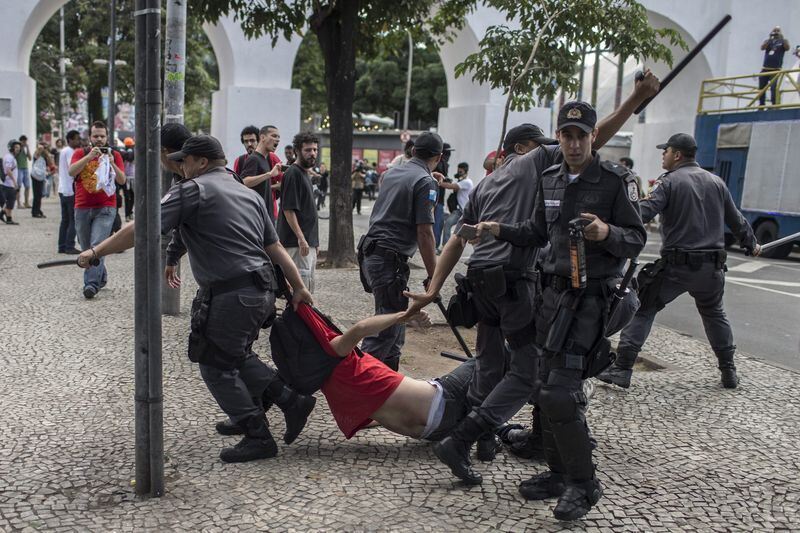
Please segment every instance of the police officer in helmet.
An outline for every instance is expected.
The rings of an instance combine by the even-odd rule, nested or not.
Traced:
[[[191,331],[188,350],[190,359],[200,364],[200,372],[208,388],[226,415],[239,425],[244,436],[236,446],[221,450],[220,457],[224,462],[240,462],[271,457],[277,455],[277,446],[269,430],[262,402],[273,402],[283,410],[286,421],[285,443],[289,444],[298,436],[315,404],[314,397],[298,395],[282,381],[275,369],[261,361],[251,348],[261,328],[266,327],[274,313],[276,282],[272,263],[281,267],[293,289],[292,303],[312,302],[312,297],[304,285],[294,264],[279,242],[263,201],[257,194],[240,183],[225,168],[225,155],[219,142],[213,137],[202,135],[187,139],[180,151],[161,156],[180,163],[184,179],[173,186],[161,200],[161,229],[163,234],[180,227],[180,248],[188,252],[190,263],[199,288],[192,306]],[[78,265],[86,269],[92,260],[133,247],[135,222],[131,222],[114,235],[78,256]],[[168,279],[174,284],[180,284],[174,272]]]
[[[361,280],[366,291],[373,293],[376,315],[405,311],[408,306],[408,299],[402,294],[407,288],[410,272],[407,261],[419,250],[429,278],[433,274],[436,262],[434,231],[434,207],[437,197],[437,173],[432,173],[440,161],[443,151],[443,142],[437,134],[425,132],[415,139],[412,159],[403,165],[390,168],[384,175],[380,193],[373,207],[368,232],[359,240],[358,253]],[[405,340],[405,324],[397,324],[363,340],[361,348],[385,363],[395,371],[399,368],[400,353]]]
[[[519,246],[543,246],[550,242],[550,249],[541,260],[542,301],[535,316],[536,343],[543,356],[540,373],[542,382],[537,402],[541,410],[542,433],[545,455],[549,470],[522,483],[519,490],[526,499],[535,500],[559,497],[553,516],[561,520],[574,520],[586,514],[602,495],[602,489],[595,476],[590,438],[582,407],[587,403],[581,384],[598,366],[597,361],[606,356],[608,344],[604,336],[609,289],[621,276],[625,259],[636,257],[644,246],[646,235],[637,206],[638,190],[635,180],[624,167],[601,160],[591,148],[597,134],[595,110],[585,102],[569,102],[558,111],[557,136],[565,162],[548,168],[541,176],[533,217],[522,223],[481,222],[477,227],[478,239],[486,232]],[[572,240],[585,248],[585,264],[577,279],[573,279]]]
[[[681,294],[688,292],[694,299],[708,339],[717,357],[723,388],[736,388],[739,382],[734,363],[735,348],[732,331],[723,307],[724,275],[727,254],[724,249],[725,225],[729,227],[740,244],[752,255],[760,255],[760,249],[750,225],[736,207],[729,191],[723,180],[700,167],[695,159],[697,144],[690,134],[678,133],[670,137],[666,143],[656,146],[662,151],[662,166],[667,171],[658,178],[648,196],[639,203],[643,220],[648,222],[660,214],[660,231],[662,238],[661,259],[645,267],[639,277],[641,306],[631,323],[623,329],[618,347],[618,356],[613,366],[597,377],[601,380],[625,388],[629,387],[635,361],[650,332],[656,314]]]

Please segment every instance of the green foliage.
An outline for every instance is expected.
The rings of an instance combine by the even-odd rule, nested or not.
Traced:
[[[100,108],[100,89],[108,85],[108,66],[93,64],[94,59],[109,59],[108,37],[110,29],[108,0],[72,0],[64,5],[65,15],[65,57],[69,60],[66,70],[68,100],[74,105],[79,92],[88,92],[90,105],[89,113],[92,118],[105,119],[105,110]],[[39,121],[39,131],[50,131],[49,115],[58,116],[60,107],[61,79],[59,73],[59,12],[55,13],[43,29],[35,43],[30,60],[30,75],[37,83],[37,106]],[[202,28],[200,17],[193,15],[190,7],[187,25],[186,107],[203,111],[203,107],[210,107],[210,93],[219,86],[216,60],[207,37]],[[118,102],[134,102],[135,21],[132,15],[135,0],[117,0],[117,31],[116,58],[127,63],[116,67],[116,96]],[[201,112],[191,115],[187,112],[187,128],[210,130],[210,114]]]
[[[506,13],[508,18],[520,21],[520,28],[513,28],[503,25],[490,27],[480,43],[480,52],[469,55],[456,69],[456,76],[471,74],[476,81],[485,82],[496,88],[504,88],[507,94],[514,78],[520,75],[538,39],[539,43],[529,71],[517,82],[512,98],[511,109],[524,110],[555,96],[559,89],[571,94],[577,91],[578,80],[575,76],[583,50],[605,49],[624,58],[635,57],[672,63],[672,54],[667,44],[686,48],[684,41],[674,29],[655,29],[649,26],[645,8],[633,0],[539,0],[535,2],[514,0],[487,0],[487,4]]]

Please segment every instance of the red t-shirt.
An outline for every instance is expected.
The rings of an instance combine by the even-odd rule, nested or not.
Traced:
[[[117,203],[116,194],[108,195],[102,190],[97,190],[97,180],[95,173],[99,163],[97,158],[88,162],[82,171],[75,178],[74,184],[75,190],[75,208],[81,208],[85,209],[107,207],[117,207]],[[87,152],[84,149],[80,148],[75,150],[70,164],[74,164],[85,156]],[[124,165],[120,154],[117,150],[112,150],[115,165],[121,169]],[[111,171],[116,172],[112,167]]]
[[[268,159],[270,163],[271,168],[277,165],[281,165],[282,163],[280,159],[275,152],[268,152]],[[272,188],[273,205],[274,213],[277,220],[278,214],[278,206],[277,202],[278,196],[278,191]],[[277,176],[271,179],[271,184],[281,183],[283,178],[283,172],[280,172]]]

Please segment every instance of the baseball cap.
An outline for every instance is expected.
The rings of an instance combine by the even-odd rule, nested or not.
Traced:
[[[209,159],[225,159],[225,154],[219,141],[215,138],[209,135],[197,135],[186,140],[180,151],[169,154],[168,159],[175,161],[182,161],[186,156],[191,155],[199,157],[205,157]]]
[[[528,123],[524,123],[509,130],[506,134],[503,145],[503,149],[507,152],[512,150],[514,145],[518,143],[531,140],[536,142],[541,145],[557,144],[557,141],[544,135],[543,131],[536,125]]]
[[[424,132],[414,140],[414,148],[418,155],[422,157],[433,157],[443,153],[444,149],[444,144],[441,138],[438,134],[429,132]]]
[[[561,130],[570,126],[575,126],[587,133],[593,132],[597,122],[597,115],[595,109],[588,103],[580,101],[570,101],[563,105],[559,111],[557,121],[557,130]]]
[[[678,133],[671,136],[666,143],[660,144],[655,147],[658,149],[663,150],[669,147],[687,154],[694,154],[697,150],[697,145],[695,139],[691,135],[684,133]]]

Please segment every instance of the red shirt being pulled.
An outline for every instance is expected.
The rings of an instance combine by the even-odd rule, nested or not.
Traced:
[[[102,190],[97,190],[97,178],[94,173],[99,165],[99,157],[88,162],[82,171],[75,178],[74,184],[75,190],[75,208],[89,209],[93,208],[110,207],[117,207],[116,194],[108,195]],[[74,164],[83,158],[88,152],[82,148],[75,150],[70,164]],[[119,168],[123,168],[124,165],[120,154],[117,150],[112,150],[113,158],[113,163]],[[113,166],[110,171],[116,176]]]

